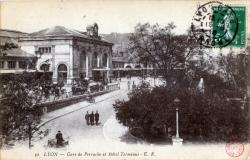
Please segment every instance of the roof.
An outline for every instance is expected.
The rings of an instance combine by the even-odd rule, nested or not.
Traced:
[[[66,28],[67,27],[59,26],[55,26],[50,28],[49,28],[41,30],[41,31],[36,32],[28,34],[28,36],[35,36],[39,37],[50,36],[71,36],[82,37],[87,38],[87,36],[75,30],[71,30]]]
[[[33,58],[37,57],[31,54],[26,52],[20,48],[13,48],[11,49],[2,51],[3,54],[5,54],[5,56],[10,57],[35,57]]]
[[[28,34],[26,33],[14,30],[4,29],[0,29],[0,37],[6,37],[17,38],[21,36]]]
[[[102,38],[100,39],[91,37],[86,34],[86,32],[82,32],[74,29],[69,29],[63,26],[55,26],[53,27],[41,30],[40,31],[31,33],[26,36],[22,37],[25,38],[30,38],[35,37],[33,38],[40,37],[47,37],[45,38],[52,37],[50,38],[57,37],[67,36],[73,37],[82,38],[90,40],[93,40],[105,42],[111,44],[113,44]]]
[[[1,45],[7,43],[13,43],[18,44],[18,38],[21,36],[25,36],[23,35],[27,34],[19,31],[4,29],[0,29],[0,43]]]

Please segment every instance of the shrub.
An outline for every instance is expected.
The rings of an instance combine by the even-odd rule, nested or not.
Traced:
[[[118,121],[131,129],[136,128],[141,128],[142,132],[140,137],[145,137],[146,140],[162,137],[162,138],[166,137],[166,131],[171,128],[172,132],[171,135],[175,134],[176,118],[176,109],[177,105],[179,109],[179,128],[180,136],[187,141],[198,141],[202,142],[209,141],[217,141],[215,142],[231,140],[246,141],[247,137],[248,124],[246,115],[243,109],[241,108],[242,104],[235,101],[229,101],[224,95],[222,96],[215,94],[215,96],[208,96],[192,89],[184,88],[179,89],[168,87],[163,87],[163,86],[152,89],[151,90],[147,84],[142,84],[129,93],[129,101],[117,101],[114,106]],[[180,105],[173,102],[177,96],[180,100]]]

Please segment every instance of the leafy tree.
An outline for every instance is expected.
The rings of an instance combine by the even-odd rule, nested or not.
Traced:
[[[39,94],[41,94],[39,90],[31,79],[35,77],[26,72],[22,75],[13,75],[5,76],[3,80],[9,82],[2,84],[4,88],[3,98],[1,100],[1,126],[0,131],[1,129],[2,134],[7,136],[7,140],[18,139],[24,139],[28,137],[29,129],[29,125],[35,126],[39,121],[39,113],[35,105],[41,101]]]
[[[116,116],[119,122],[133,130],[133,128],[140,128],[141,133],[136,136],[152,141],[157,138],[166,139],[166,129],[171,127],[172,131],[171,135],[175,135],[175,108],[179,107],[179,114],[180,136],[186,141],[197,141],[202,142],[209,141],[207,142],[215,141],[215,142],[232,140],[243,141],[247,141],[248,121],[245,112],[241,107],[241,103],[234,101],[228,101],[225,96],[218,94],[210,97],[206,97],[200,92],[190,89],[178,89],[166,86],[157,87],[151,90],[145,83],[132,91],[129,95],[129,101],[119,101],[114,104],[114,107],[116,112]],[[174,100],[177,96],[181,100],[179,104],[175,104]]]
[[[187,66],[187,61],[191,59],[198,51],[197,46],[194,42],[189,36],[190,32],[186,35],[175,35],[173,32],[175,25],[172,23],[170,23],[166,26],[162,27],[158,24],[151,25],[148,23],[143,24],[139,24],[135,27],[135,31],[129,38],[129,45],[128,49],[133,53],[133,58],[135,58],[141,63],[146,65],[150,63],[155,65],[159,69],[159,73],[163,76],[164,80],[170,84],[174,81],[177,81],[175,76],[178,68],[183,68]]]

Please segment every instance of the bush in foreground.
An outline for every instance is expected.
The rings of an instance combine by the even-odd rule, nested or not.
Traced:
[[[176,118],[175,115],[177,106],[179,109],[179,132],[181,137],[186,141],[211,142],[230,141],[234,140],[239,141],[247,141],[248,122],[246,114],[242,108],[242,104],[236,101],[230,101],[223,95],[213,94],[216,96],[206,96],[202,93],[189,89],[179,89],[167,87],[158,87],[151,90],[147,84],[142,84],[142,85],[133,90],[129,95],[129,101],[117,101],[114,105],[118,121],[131,129],[136,128],[140,128],[137,131],[136,136],[152,141],[154,139],[165,139],[166,136],[175,135]],[[180,104],[175,104],[174,100],[177,96],[180,100]]]

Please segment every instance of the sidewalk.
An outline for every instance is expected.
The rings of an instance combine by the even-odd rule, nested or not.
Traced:
[[[113,142],[116,141],[121,141],[121,137],[127,133],[128,132],[128,128],[119,123],[115,117],[115,115],[112,115],[106,122],[103,127],[103,134],[106,140]]]

